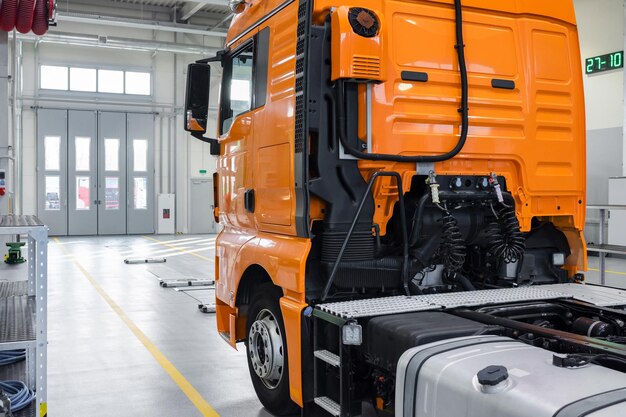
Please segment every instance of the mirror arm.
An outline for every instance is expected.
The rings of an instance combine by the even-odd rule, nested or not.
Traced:
[[[210,154],[214,156],[219,156],[220,154],[220,145],[218,140],[213,138],[209,138],[205,137],[202,133],[198,132],[190,132],[191,136],[201,141],[209,144],[210,146]]]
[[[215,56],[210,58],[206,58],[201,60],[196,61],[196,63],[203,64],[207,64],[211,62],[218,62],[223,63],[224,57],[230,52],[230,48],[227,48],[217,51]]]

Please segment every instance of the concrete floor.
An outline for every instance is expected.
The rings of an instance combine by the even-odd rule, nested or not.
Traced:
[[[222,417],[269,417],[257,399],[249,379],[244,350],[234,351],[217,335],[214,315],[200,313],[197,308],[198,302],[187,294],[159,287],[157,277],[169,279],[180,277],[207,278],[213,275],[214,236],[160,237],[161,243],[142,237],[116,237],[64,238],[50,243],[49,290],[49,408],[51,416],[87,416],[94,417],[157,416],[178,417],[215,416],[207,408],[203,414],[190,400],[137,336],[85,275],[90,275],[123,313],[165,357],[212,408]],[[167,264],[127,265],[122,260],[131,257],[149,257],[166,256]]]
[[[214,295],[209,291],[179,292],[159,286],[158,279],[191,278],[212,279],[215,236],[170,236],[138,237],[87,237],[52,239],[49,246],[49,324],[48,403],[51,416],[129,417],[144,416],[184,417],[209,416],[236,417],[271,417],[256,398],[249,378],[243,344],[237,352],[230,348],[216,333],[214,315],[200,313],[197,308],[198,300],[208,302]],[[607,285],[626,288],[626,260],[610,258],[607,262]],[[166,257],[166,264],[125,265],[124,258]],[[587,282],[598,283],[597,258],[590,257]],[[6,267],[0,266],[0,275],[6,272]],[[18,273],[21,266],[11,272]],[[187,394],[196,400],[195,405]]]

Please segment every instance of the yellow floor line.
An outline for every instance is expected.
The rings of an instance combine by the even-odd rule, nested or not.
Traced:
[[[626,277],[626,272],[616,271],[608,270],[604,271],[607,273],[621,275],[625,275]],[[596,268],[588,268],[588,270],[596,272],[600,272],[600,270]]]
[[[168,374],[201,413],[204,417],[219,417],[219,415],[193,386],[171,362],[125,313],[121,308],[108,294],[93,276],[80,264],[75,256],[69,253],[65,246],[60,246],[62,250],[72,261],[83,274],[100,295],[109,305],[130,330],[152,355],[159,364]],[[59,238],[54,238],[56,243],[60,244]]]
[[[174,249],[184,254],[188,254],[204,260],[210,261],[214,261],[214,259],[206,256],[201,255],[191,251],[182,250],[177,247],[160,241],[154,238],[147,236],[143,236],[144,238],[154,242],[160,243],[159,244],[169,248]]]

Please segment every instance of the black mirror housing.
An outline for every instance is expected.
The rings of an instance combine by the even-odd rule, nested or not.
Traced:
[[[211,70],[210,65],[201,63],[193,63],[188,66],[185,103],[185,130],[192,133],[198,133],[202,134],[206,133],[208,117],[210,85],[210,78]]]

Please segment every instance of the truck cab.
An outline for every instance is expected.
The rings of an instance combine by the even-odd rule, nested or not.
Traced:
[[[262,404],[277,416],[300,410],[306,415],[359,416],[362,401],[371,400],[376,408],[409,416],[396,401],[398,377],[407,373],[400,356],[418,346],[479,334],[525,343],[529,334],[551,341],[552,332],[575,332],[574,323],[578,318],[596,320],[599,314],[592,304],[581,311],[560,303],[573,297],[587,267],[583,230],[585,222],[585,111],[577,26],[572,1],[396,0],[232,0],[234,17],[223,49],[216,55],[189,65],[185,130],[211,145],[211,152],[218,157],[216,218],[223,227],[216,244],[215,272],[218,333],[232,346],[245,342],[252,381]],[[218,129],[206,136],[211,65],[222,66]],[[549,351],[568,354],[581,347],[571,340],[565,346],[543,346]],[[503,311],[481,310],[494,305],[502,306]],[[433,335],[429,329],[439,326],[444,330]],[[622,331],[612,324],[616,337]]]

